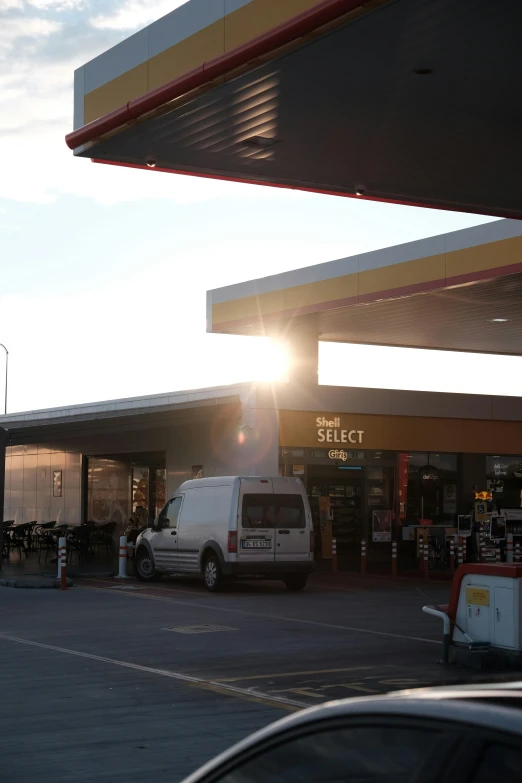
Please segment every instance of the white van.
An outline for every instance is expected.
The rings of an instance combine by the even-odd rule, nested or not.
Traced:
[[[302,590],[306,584],[308,575],[313,569],[313,534],[312,517],[304,485],[299,478],[269,477],[216,477],[187,481],[182,484],[160,513],[152,528],[143,531],[136,541],[135,558],[135,573],[140,580],[149,581],[162,574],[201,574],[209,591],[218,591],[228,577],[243,576],[259,576],[272,579],[280,578],[290,590]]]

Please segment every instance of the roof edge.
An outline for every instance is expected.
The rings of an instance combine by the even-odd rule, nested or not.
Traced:
[[[68,147],[72,150],[91,142],[132,122],[191,91],[208,85],[217,78],[224,77],[233,70],[244,67],[257,58],[264,57],[281,47],[290,44],[297,39],[335,21],[358,7],[369,5],[368,11],[372,10],[374,4],[365,0],[324,0],[319,5],[302,13],[237,47],[229,52],[201,65],[195,69],[140,97],[66,135],[65,140]]]

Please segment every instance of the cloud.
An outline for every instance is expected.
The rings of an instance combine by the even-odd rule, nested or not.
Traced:
[[[86,0],[27,0],[28,5],[40,10],[59,11],[65,11],[82,8],[85,4]]]
[[[33,39],[38,40],[49,36],[58,31],[61,27],[60,23],[54,20],[43,19],[38,17],[32,18],[18,16],[10,18],[3,18],[1,22],[0,35],[0,59],[9,54],[21,40]]]
[[[285,199],[298,198],[299,194],[244,185],[92,164],[89,160],[74,158],[63,139],[72,128],[74,70],[118,42],[126,35],[116,30],[96,28],[91,25],[92,11],[98,0],[90,0],[88,7],[78,0],[0,0],[0,50],[0,198],[44,204],[51,203],[64,194],[90,198],[104,204],[147,199],[167,199],[175,203],[192,203],[229,196]],[[129,12],[156,18],[182,4],[173,2],[142,2],[116,3],[112,0],[99,0],[98,8],[107,9],[107,16]],[[2,55],[15,63],[15,67],[2,67]],[[34,5],[47,9],[44,17],[37,14]]]
[[[146,25],[158,19],[174,10],[187,2],[187,0],[156,0],[154,3],[149,0],[126,0],[112,13],[99,15],[94,17],[91,22],[95,28],[104,29],[133,30]]]

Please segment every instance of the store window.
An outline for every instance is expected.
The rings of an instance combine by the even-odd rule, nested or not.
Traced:
[[[498,508],[509,509],[522,508],[522,456],[487,456],[486,464],[487,489],[493,493],[493,502]]]
[[[399,454],[400,498],[400,509],[401,523],[408,525],[428,524],[435,525],[456,525],[457,515],[457,478],[458,464],[457,455],[421,452]]]

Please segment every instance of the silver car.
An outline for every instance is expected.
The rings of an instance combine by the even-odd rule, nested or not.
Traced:
[[[431,689],[397,693],[389,696],[342,700],[307,710],[286,718],[253,735],[210,762],[186,779],[185,783],[380,783],[435,783],[439,781],[465,783],[522,783],[522,683],[506,686],[499,685],[469,689]]]

